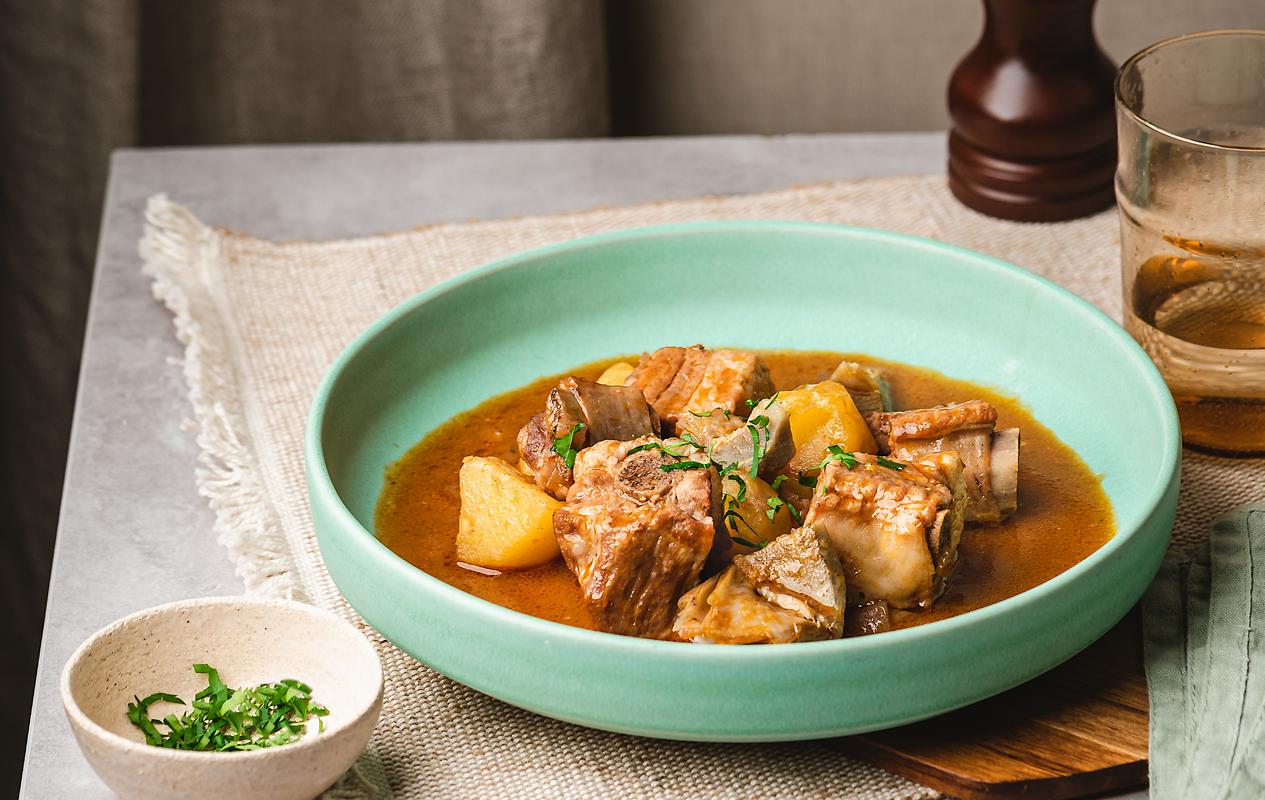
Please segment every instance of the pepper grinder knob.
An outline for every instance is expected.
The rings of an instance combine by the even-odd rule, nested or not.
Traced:
[[[948,104],[952,125],[949,138],[948,180],[951,191],[964,205],[991,216],[1012,220],[1036,222],[1067,220],[1092,214],[1113,204],[1116,143],[1113,84],[1116,68],[1097,43],[1093,28],[1094,0],[984,0],[985,24],[981,39],[956,67],[948,86]]]

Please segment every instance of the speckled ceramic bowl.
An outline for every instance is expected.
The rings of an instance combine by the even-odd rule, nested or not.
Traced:
[[[1117,324],[1068,292],[1015,266],[941,243],[873,230],[785,222],[692,223],[620,232],[550,246],[484,266],[404,302],[356,339],[331,367],[313,403],[306,443],[309,496],[323,558],[339,589],[366,620],[405,651],[460,682],[529,710],[595,727],[652,736],[708,740],[778,740],[833,736],[892,726],[935,715],[1005,690],[1058,664],[1100,636],[1134,604],[1151,580],[1166,549],[1176,506],[1181,446],[1172,398],[1149,359]],[[371,531],[384,469],[442,421],[498,393],[599,358],[698,342],[713,346],[855,351],[917,365],[994,387],[1019,399],[1100,475],[1117,517],[1118,535],[1095,554],[1050,582],[993,606],[926,626],[857,639],[780,646],[724,647],[640,640],[572,628],[522,615],[465,594],[415,569],[381,545]]]
[[[124,800],[236,800],[265,797],[274,800],[309,800],[334,783],[351,765],[366,746],[381,711],[384,678],[377,653],[365,637],[351,625],[321,610],[295,602],[244,597],[216,597],[172,603],[135,613],[95,633],[75,652],[62,671],[61,692],[68,719],[86,759],[103,782]],[[215,666],[225,684],[233,688],[296,678],[312,687],[314,700],[330,708],[321,733],[314,722],[302,738],[286,745],[246,752],[214,753],[171,750],[146,744],[143,735],[126,717],[128,703],[157,692],[173,693],[188,702],[208,684],[205,676],[191,671],[195,662]],[[181,714],[180,706],[171,705],[169,711]],[[155,705],[150,716],[163,716]]]

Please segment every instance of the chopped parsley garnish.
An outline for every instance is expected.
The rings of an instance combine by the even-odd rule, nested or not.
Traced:
[[[844,451],[839,445],[830,445],[827,449],[829,454],[813,470],[818,471],[823,470],[829,463],[841,463],[846,468],[850,470],[863,462],[852,453]],[[880,466],[897,471],[903,470],[906,465],[900,463],[881,456],[876,456],[876,463]],[[799,484],[815,489],[819,478],[808,476],[801,472],[798,479]]]
[[[762,549],[768,542],[756,542],[739,535],[740,526],[758,536],[757,532],[739,511],[740,505],[747,500],[748,488],[739,463],[721,463],[714,460],[711,448],[706,448],[688,432],[681,433],[682,443],[666,444],[660,441],[652,441],[630,448],[626,453],[630,455],[645,450],[655,449],[681,461],[658,465],[664,473],[676,470],[716,468],[723,487],[725,481],[732,481],[736,486],[736,492],[723,492],[723,523],[735,543],[754,549]],[[769,417],[757,414],[744,423],[752,439],[752,462],[749,473],[751,479],[757,479],[761,461],[765,458],[771,437]],[[780,497],[768,498],[764,512],[769,520],[773,520],[782,507],[786,507],[797,524],[802,524],[802,519],[794,507],[788,504]],[[770,485],[775,492],[788,477],[779,474]],[[692,415],[702,417],[711,416],[713,412],[688,411]],[[693,460],[700,449],[706,451],[705,460]],[[756,403],[748,400],[748,406],[755,407]],[[715,409],[724,412],[727,419],[730,415],[722,409]]]
[[[576,456],[578,451],[573,447],[574,437],[586,426],[581,422],[572,427],[569,433],[563,435],[555,439],[551,448],[554,452],[563,458],[568,468],[573,469]]]
[[[699,447],[688,440],[683,440],[682,444],[668,445],[660,441],[652,441],[629,449],[626,454],[629,455],[639,452],[652,449],[656,449],[674,458],[684,458],[690,455],[689,451]]]
[[[770,421],[768,417],[760,415],[750,419],[745,426],[752,437],[752,463],[749,475],[753,478],[757,477],[760,462],[767,454],[767,446],[772,437],[769,428]]]
[[[296,740],[305,733],[308,717],[328,715],[328,709],[311,701],[311,687],[295,680],[286,680],[251,688],[230,689],[222,683],[215,669],[206,664],[194,664],[193,671],[207,676],[209,686],[196,695],[191,710],[179,718],[170,713],[163,719],[149,719],[147,712],[149,706],[159,701],[186,705],[179,697],[166,693],[156,693],[128,705],[127,718],[144,733],[147,744],[173,749],[225,752],[251,750],[283,745]],[[166,732],[160,731],[158,725],[166,727]]]
[[[786,505],[784,501],[779,497],[770,497],[767,502],[768,508],[765,512],[766,515],[770,521],[774,520],[777,512],[781,507]]]
[[[765,512],[770,521],[774,520],[776,514],[781,508],[785,507],[797,524],[802,524],[802,520],[799,514],[793,506],[789,504],[780,497],[775,496],[768,499],[767,504],[770,507]]]
[[[754,530],[741,515],[738,509],[738,501],[732,495],[726,495],[723,516],[726,527],[731,531],[730,538],[747,546],[753,546],[746,540],[741,538],[737,535],[739,531],[739,524],[744,525],[754,533]]]
[[[779,495],[768,499],[767,503],[769,510],[765,512],[770,520],[774,519],[778,510],[783,507],[787,509],[797,524],[802,524],[802,520],[798,512],[793,505],[785,502]],[[781,484],[788,480],[789,476],[782,474],[775,477],[769,486],[774,492],[778,492]],[[800,482],[803,483],[803,477],[801,476]]]
[[[832,445],[827,448],[829,455],[814,469],[823,470],[829,463],[840,462],[848,469],[852,469],[862,462],[849,452],[843,451],[839,445]],[[897,471],[903,470],[906,465],[900,463],[881,456],[876,456],[876,463],[880,466]],[[805,478],[801,472],[799,481],[802,485],[815,487],[816,479]],[[805,482],[811,479],[811,483]]]
[[[739,524],[744,525],[753,534],[758,534],[755,530],[739,512],[739,506],[747,497],[747,485],[742,478],[732,472],[734,465],[728,465],[722,475],[722,485],[725,480],[734,482],[738,488],[735,494],[724,493],[723,514],[723,520],[726,527],[730,532],[730,537],[733,542],[757,550],[762,548],[766,543],[757,543],[737,535],[739,531]]]
[[[839,445],[831,445],[827,448],[828,454],[823,460],[815,469],[820,470],[824,470],[827,465],[831,463],[841,463],[846,468],[850,470],[861,463],[851,452],[844,451]]]
[[[683,432],[680,437],[682,440],[687,442],[691,445],[701,450],[707,449],[700,443],[688,432]]]
[[[688,461],[684,461],[661,465],[660,469],[665,472],[683,469],[708,469],[712,464],[708,463],[686,460]]]
[[[694,449],[703,449],[687,432],[683,437],[683,442],[679,444],[668,445],[658,441],[653,441],[628,449],[627,455],[647,450],[656,449],[671,457],[685,459],[684,461],[659,465],[659,469],[665,472],[686,469],[707,469],[713,466],[712,461],[697,461],[688,459]]]

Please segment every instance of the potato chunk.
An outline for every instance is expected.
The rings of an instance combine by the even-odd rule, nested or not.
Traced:
[[[524,568],[539,565],[559,555],[560,551],[553,532],[553,512],[563,505],[509,464],[499,458],[468,456],[463,461],[459,474],[461,506],[456,546],[458,560],[475,565],[494,568]]]
[[[634,370],[634,366],[629,363],[620,361],[607,368],[597,380],[598,383],[606,385],[623,386],[627,378]]]
[[[791,460],[786,471],[790,474],[808,471],[818,466],[826,455],[828,446],[837,445],[849,452],[877,453],[877,446],[873,436],[846,388],[837,382],[827,381],[779,393],[778,398],[789,414],[792,435],[796,448],[796,454]]]
[[[753,478],[748,474],[731,474],[725,476],[722,483],[724,495],[723,506],[726,529],[732,538],[736,537],[758,545],[768,542],[790,531],[795,524],[790,510],[768,483],[758,478]],[[735,543],[736,552],[745,553],[753,552],[751,547]]]

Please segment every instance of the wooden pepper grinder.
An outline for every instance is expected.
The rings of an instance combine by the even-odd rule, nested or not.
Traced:
[[[949,139],[948,183],[955,196],[970,208],[995,217],[1023,221],[1060,221],[1085,216],[1109,206],[1114,201],[1113,182],[1116,159],[1116,138],[1113,86],[1116,68],[1099,47],[1093,31],[1094,0],[985,0],[985,27],[979,43],[956,67],[948,87],[948,105],[952,123]]]

